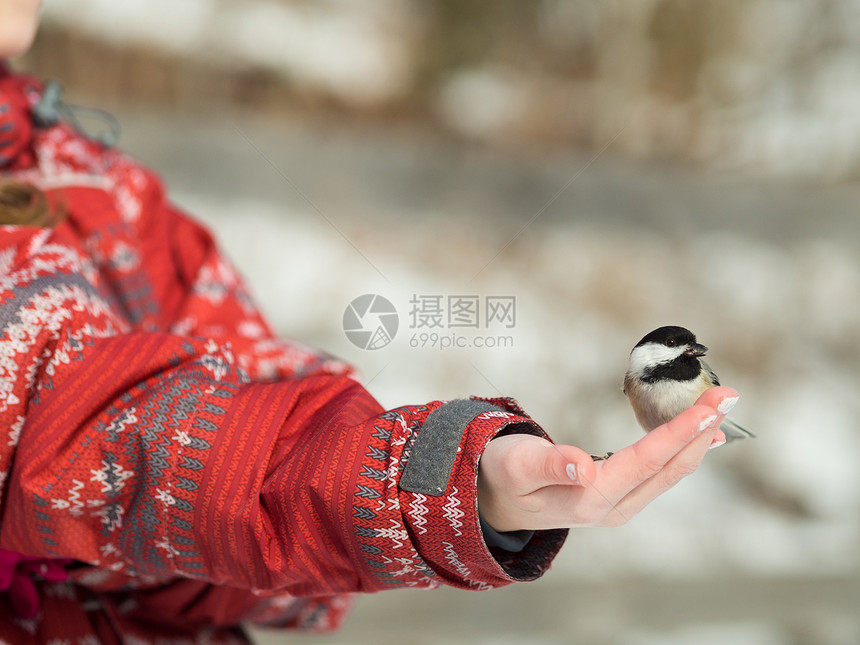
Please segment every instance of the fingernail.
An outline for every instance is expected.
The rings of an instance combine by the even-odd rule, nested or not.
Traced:
[[[718,415],[710,415],[701,421],[698,427],[698,433],[700,433],[711,427],[716,420]]]
[[[716,448],[725,444],[726,440],[725,439],[721,440],[719,440],[715,438],[711,443],[708,448],[708,450],[710,450]]]
[[[578,474],[578,470],[577,465],[573,463],[569,463],[566,467],[566,472],[569,478],[575,482],[579,484]]]
[[[733,397],[727,397],[722,400],[718,406],[717,409],[720,414],[727,414],[735,405],[739,399],[738,395]]]

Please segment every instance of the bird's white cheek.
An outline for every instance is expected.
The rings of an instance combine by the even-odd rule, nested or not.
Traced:
[[[679,347],[668,348],[664,345],[655,343],[650,343],[636,347],[631,353],[629,361],[629,372],[641,377],[650,369],[662,364],[667,364],[678,358],[683,352],[685,348]]]

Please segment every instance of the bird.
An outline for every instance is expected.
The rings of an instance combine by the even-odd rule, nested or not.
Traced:
[[[702,358],[710,349],[698,342],[694,333],[682,326],[663,326],[648,333],[635,345],[630,354],[628,369],[624,378],[622,390],[629,400],[638,421],[646,433],[667,422],[681,412],[693,405],[702,393],[709,388],[720,384],[718,377]],[[752,437],[756,435],[726,417],[720,427],[728,441]]]

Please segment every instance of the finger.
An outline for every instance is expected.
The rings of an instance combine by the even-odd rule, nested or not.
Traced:
[[[701,396],[697,405],[708,404],[716,405],[717,416],[712,425],[712,432],[706,431],[689,443],[667,462],[659,472],[632,491],[616,505],[621,512],[628,516],[635,515],[657,497],[673,487],[682,479],[688,476],[697,469],[706,453],[710,448],[725,442],[725,435],[718,427],[725,417],[725,412],[729,410],[738,399],[737,392],[728,388],[713,388]]]
[[[721,415],[725,415],[732,409],[739,399],[739,394],[734,389],[722,386],[718,386],[706,390],[699,398],[696,403],[700,404],[709,405],[716,408]],[[722,431],[718,431],[708,448],[716,448],[726,443],[727,439],[725,435]]]
[[[696,402],[696,404],[705,405],[716,409],[719,413],[724,415],[728,413],[729,411],[739,399],[739,395],[737,391],[732,388],[723,386],[716,386],[710,388],[703,393]]]
[[[721,415],[712,407],[704,405],[695,405],[681,413],[667,423],[653,430],[637,442],[618,451],[602,465],[600,477],[601,489],[604,495],[615,504],[643,483],[653,477],[663,469],[667,463],[696,438],[706,435],[708,444],[712,440]]]
[[[667,423],[654,429],[638,442],[629,447],[638,459],[640,468],[635,478],[640,483],[648,479],[666,464],[710,426],[718,428],[725,415],[737,401],[739,396],[736,390],[723,386],[715,386],[707,390],[700,396],[695,405],[681,413]],[[617,467],[619,459],[612,466]],[[710,419],[714,414],[717,419]],[[697,411],[694,415],[691,411]]]
[[[717,429],[723,416],[718,416],[710,430],[703,433],[688,444],[663,466],[661,470],[634,489],[617,504],[617,510],[626,517],[631,517],[637,514],[655,499],[669,490],[682,480],[697,470],[704,456],[709,449],[713,440],[711,437],[721,432]]]

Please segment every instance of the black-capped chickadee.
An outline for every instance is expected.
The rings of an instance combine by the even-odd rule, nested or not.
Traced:
[[[700,395],[712,386],[719,385],[718,377],[701,357],[708,351],[707,347],[697,342],[695,335],[687,329],[679,326],[663,326],[649,333],[637,343],[630,354],[628,370],[624,378],[623,391],[627,396],[637,419],[646,432],[667,422],[681,412],[693,405]],[[753,434],[726,417],[720,427],[728,441],[755,436]]]

